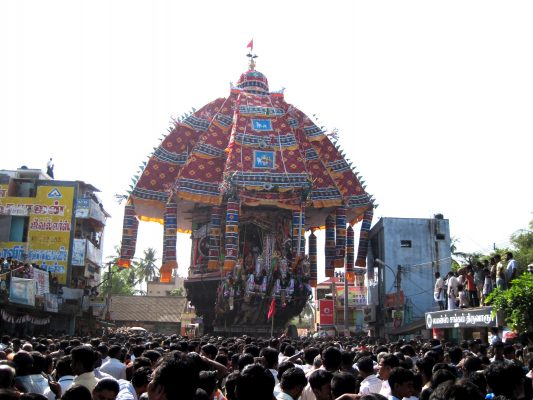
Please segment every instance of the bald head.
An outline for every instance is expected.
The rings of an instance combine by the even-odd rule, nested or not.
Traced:
[[[4,365],[0,365],[0,389],[8,389],[12,387],[13,382],[15,374],[15,370],[10,366],[5,364]]]

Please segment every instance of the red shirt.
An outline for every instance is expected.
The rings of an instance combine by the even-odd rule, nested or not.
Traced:
[[[476,287],[474,282],[474,278],[472,275],[468,274],[466,274],[467,288],[468,291],[476,291]]]

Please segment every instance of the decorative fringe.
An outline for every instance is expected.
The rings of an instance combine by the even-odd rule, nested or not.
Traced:
[[[208,266],[208,270],[212,271],[217,269],[219,264],[220,252],[220,239],[221,229],[222,207],[218,206],[212,206],[209,235],[209,245]]]
[[[123,224],[123,228],[121,246],[120,257],[117,265],[122,268],[130,268],[132,259],[133,259],[135,253],[138,229],[139,222],[136,216],[134,205],[130,201],[125,207]]]
[[[359,244],[357,257],[355,265],[359,267],[366,267],[366,260],[368,249],[369,233],[372,221],[373,215],[373,209],[364,212],[363,218],[361,227],[360,234]],[[373,270],[372,273],[373,276]]]
[[[230,199],[227,203],[226,219],[225,242],[225,259],[223,268],[225,272],[229,272],[233,270],[238,256],[239,225],[239,203],[234,199]]]
[[[302,205],[300,210],[294,210],[292,214],[292,252],[294,260],[303,257],[305,253],[305,207]],[[300,237],[300,250],[298,253],[298,240]],[[301,215],[301,221],[299,220]]]
[[[334,264],[335,268],[340,268],[344,267],[345,259],[346,237],[346,207],[342,206],[336,209],[336,221],[335,219],[336,227],[336,246],[335,259]]]
[[[317,287],[317,239],[314,233],[314,229],[311,229],[311,233],[309,237],[309,252],[310,272],[310,276],[309,283],[311,287]]]
[[[348,226],[346,233],[346,258],[345,273],[345,277],[349,284],[353,284],[355,280],[354,269],[354,231],[351,225]]]
[[[176,256],[177,230],[177,205],[173,197],[170,197],[166,205],[164,217],[164,234],[163,255],[162,262],[163,264],[160,270],[160,283],[170,283],[172,278],[172,272],[177,266]]]
[[[325,277],[334,277],[334,269],[335,249],[336,245],[335,238],[335,220],[332,215],[328,215],[325,222],[326,227],[325,240]]]

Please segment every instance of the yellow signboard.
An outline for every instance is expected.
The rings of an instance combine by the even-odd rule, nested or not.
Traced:
[[[51,272],[53,277],[57,277],[59,284],[66,284],[66,280],[68,264],[74,202],[74,186],[37,186],[35,197],[18,197],[8,196],[8,185],[0,185],[0,216],[5,215],[11,216],[11,230],[16,232],[9,241],[0,242],[0,257],[12,257],[18,260],[34,263]],[[16,235],[16,241],[13,240]]]

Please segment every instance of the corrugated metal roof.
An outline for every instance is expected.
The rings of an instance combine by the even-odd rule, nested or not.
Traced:
[[[112,296],[110,302],[111,319],[118,321],[134,321],[157,322],[177,322],[181,321],[181,315],[186,306],[187,299],[184,297],[168,297],[146,296]]]

